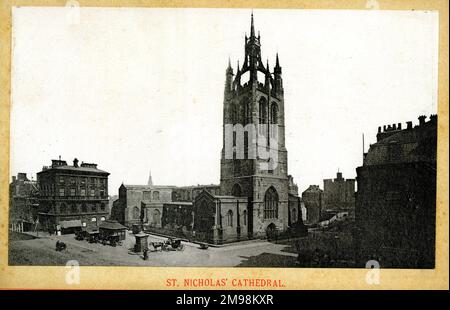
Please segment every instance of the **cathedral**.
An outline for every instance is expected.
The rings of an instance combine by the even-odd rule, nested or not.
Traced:
[[[182,188],[176,187],[164,187],[168,198],[162,201],[162,195],[156,195],[161,200],[154,200],[148,191],[162,191],[152,184],[138,190],[143,193],[136,195],[136,186],[121,186],[123,193],[115,203],[119,209],[123,210],[120,221],[127,225],[134,222],[140,221],[149,226],[149,230],[218,244],[228,242],[274,236],[284,233],[296,223],[301,221],[300,204],[297,187],[288,173],[287,160],[287,152],[285,144],[284,93],[281,67],[277,53],[275,66],[271,69],[267,63],[263,63],[261,57],[261,37],[255,33],[253,14],[251,14],[250,37],[245,36],[245,56],[241,65],[237,64],[236,73],[229,62],[225,74],[223,109],[223,145],[220,164],[220,185],[199,186]],[[143,199],[131,199],[127,196],[139,197]]]
[[[299,200],[296,187],[287,169],[287,151],[285,145],[284,95],[282,75],[278,54],[276,56],[276,63],[271,71],[267,61],[265,65],[261,58],[261,37],[255,33],[254,21],[252,13],[249,37],[245,36],[245,55],[241,67],[238,62],[235,73],[229,61],[225,76],[225,83],[223,107],[223,146],[221,156],[220,196],[214,196],[205,191],[196,197],[193,203],[195,216],[202,215],[201,220],[194,222],[194,230],[210,234],[214,242],[221,242],[270,236],[285,231],[299,219]]]

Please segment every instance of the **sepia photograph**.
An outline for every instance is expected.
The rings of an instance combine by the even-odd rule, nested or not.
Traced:
[[[85,6],[76,1],[67,1],[65,6],[11,6],[11,60],[9,124],[9,190],[7,204],[7,267],[106,267],[113,272],[118,267],[228,267],[238,270],[273,268],[282,271],[310,269],[353,269],[434,270],[437,264],[439,211],[448,219],[448,203],[438,202],[438,150],[440,29],[439,10],[382,10],[374,0],[362,10],[289,8],[115,7]],[[278,278],[202,280],[204,284],[252,287],[258,280],[262,287],[286,288],[286,282]],[[184,286],[196,286],[194,282],[184,279]],[[166,286],[178,286],[167,279]]]

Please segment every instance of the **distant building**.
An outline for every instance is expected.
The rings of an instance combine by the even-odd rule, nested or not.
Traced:
[[[113,208],[113,204],[115,200],[116,201],[118,199],[118,195],[109,195],[108,202],[109,206],[109,210],[110,214]]]
[[[334,180],[330,179],[324,179],[323,202],[322,208],[326,211],[336,211],[334,212],[354,210],[355,206],[355,179],[344,179],[341,172],[337,172],[337,176]]]
[[[151,222],[158,226],[160,225],[160,219],[163,202],[172,202],[172,191],[175,186],[132,185],[122,184],[119,188],[119,192],[118,199],[113,202],[113,208],[111,212],[111,218],[126,226],[130,226],[133,224],[138,224],[144,222]],[[153,210],[143,211],[147,208]]]
[[[288,177],[289,183],[288,192],[289,190],[288,201],[288,211],[289,209],[288,225],[291,227],[296,223],[299,221],[302,222],[302,213],[301,206],[302,202],[301,199],[298,194],[298,186],[294,182],[293,178],[290,174]]]
[[[18,173],[17,177],[13,175],[9,188],[9,223],[11,228],[15,230],[26,231],[32,230],[34,224],[37,219],[38,205],[39,207],[38,198],[38,189],[37,182],[28,179],[26,173]]]
[[[52,160],[52,165],[48,167],[43,167],[42,171],[37,174],[37,179],[39,186],[39,220],[41,227],[52,230],[60,228],[62,232],[71,231],[79,227],[85,227],[93,229],[97,229],[100,223],[106,220],[109,214],[108,191],[108,172],[98,169],[96,164],[88,163],[82,163],[78,166],[78,160],[74,159],[72,166],[68,165],[66,161],[60,159],[58,160]]]
[[[307,190],[302,193],[302,200],[304,204],[306,211],[306,224],[315,224],[319,222],[322,208],[323,200],[323,193],[322,189],[320,189],[319,185],[310,185]]]
[[[221,191],[219,185],[203,185],[179,187],[168,185],[130,185],[122,184],[119,189],[118,199],[113,202],[113,208],[111,212],[111,218],[116,220],[120,223],[129,226],[140,223],[147,224],[152,227],[162,228],[163,207],[165,203],[178,202],[192,202],[201,191],[205,190],[215,195]]]
[[[437,115],[432,115],[427,123],[425,115],[419,118],[420,125],[413,127],[412,122],[408,122],[406,129],[402,129],[401,124],[385,126],[383,130],[379,127],[377,137],[377,142],[370,146],[369,152],[365,154],[363,166],[357,168],[358,190],[356,196],[356,221],[358,230],[355,236],[359,250],[359,260],[362,266],[368,259],[377,259],[382,267],[407,268],[433,268],[435,261],[436,174],[437,128]]]

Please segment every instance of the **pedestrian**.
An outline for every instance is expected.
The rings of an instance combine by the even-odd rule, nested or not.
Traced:
[[[144,260],[148,260],[148,249],[146,249],[148,248],[144,249],[143,254],[143,258]]]

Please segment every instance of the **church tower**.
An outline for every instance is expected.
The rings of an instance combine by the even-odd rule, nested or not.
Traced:
[[[237,63],[236,72],[234,72],[230,60],[226,72],[223,111],[223,147],[221,157],[221,177],[220,182],[222,195],[241,197],[247,197],[247,205],[246,228],[250,237],[264,234],[273,229],[286,230],[288,223],[288,191],[289,185],[287,169],[287,153],[285,143],[284,94],[281,69],[278,53],[272,72],[270,69],[268,59],[264,65],[261,55],[261,37],[255,34],[253,14],[251,14],[250,37],[245,36],[245,56],[241,65]]]

